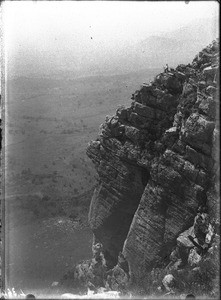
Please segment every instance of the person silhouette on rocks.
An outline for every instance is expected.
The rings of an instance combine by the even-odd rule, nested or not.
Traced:
[[[164,67],[164,72],[167,73],[169,72],[169,68],[167,63],[165,69]]]

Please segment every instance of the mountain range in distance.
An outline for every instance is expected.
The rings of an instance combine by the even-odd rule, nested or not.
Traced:
[[[109,47],[104,44],[97,47],[86,47],[78,48],[73,41],[68,41],[68,36],[60,39],[59,46],[61,51],[57,51],[52,42],[42,48],[40,47],[26,47],[26,45],[20,45],[15,52],[10,51],[8,62],[8,74],[11,77],[18,77],[23,76],[61,78],[65,77],[76,78],[88,76],[99,76],[123,74],[150,68],[161,68],[167,64],[172,67],[178,64],[186,64],[191,62],[193,56],[197,53],[205,46],[218,36],[218,20],[209,19],[201,19],[170,32],[154,34],[141,41],[136,43],[132,41],[123,43],[117,47]]]

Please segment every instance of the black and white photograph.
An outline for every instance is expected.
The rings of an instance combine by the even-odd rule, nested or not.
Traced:
[[[220,1],[4,1],[0,3],[1,25],[1,83],[0,87],[2,144],[1,153],[1,234],[0,299],[220,299],[220,167],[220,151],[219,96],[220,88],[219,65],[220,54],[219,35]]]

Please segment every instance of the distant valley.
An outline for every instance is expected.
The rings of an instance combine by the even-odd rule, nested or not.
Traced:
[[[142,82],[147,82],[162,70],[156,69],[149,69],[122,75],[108,76],[98,76],[75,79],[28,78],[24,77],[14,79],[8,83],[8,98],[6,128],[6,165],[7,172],[6,181],[6,196],[8,200],[8,210],[12,226],[29,222],[34,218],[45,218],[60,215],[64,215],[80,222],[86,223],[89,204],[96,181],[94,167],[86,155],[85,150],[88,142],[96,138],[99,126],[104,120],[106,115],[113,115],[118,105],[129,104],[132,92],[139,88]]]

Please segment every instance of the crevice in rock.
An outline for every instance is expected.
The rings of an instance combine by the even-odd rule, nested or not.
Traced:
[[[147,183],[150,178],[150,174],[148,170],[146,169],[142,169],[141,174],[142,182],[144,187],[145,187]]]
[[[103,209],[107,211],[106,202],[113,203],[108,217],[103,220],[102,224],[98,224],[98,226],[92,226],[93,232],[96,238],[94,242],[99,242],[103,244],[104,253],[107,264],[108,269],[112,268],[116,265],[119,253],[122,249],[134,216],[140,202],[141,197],[143,193],[145,187],[148,182],[150,175],[148,170],[140,167],[134,173],[134,167],[130,165],[129,168],[132,169],[130,173],[126,178],[120,178],[124,180],[124,184],[128,187],[126,191],[122,191],[120,195],[112,192],[112,189],[114,192],[114,186],[107,186],[104,182],[99,192],[96,196],[97,206],[103,205]],[[95,224],[97,221],[90,220],[91,224]],[[95,206],[96,202],[91,205]],[[115,200],[117,195],[117,201]]]

